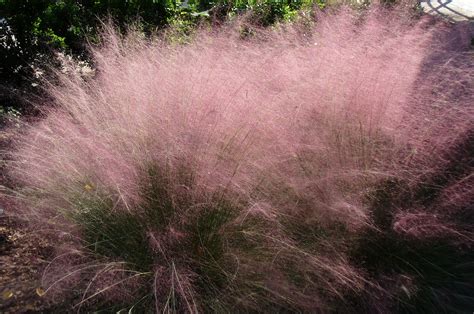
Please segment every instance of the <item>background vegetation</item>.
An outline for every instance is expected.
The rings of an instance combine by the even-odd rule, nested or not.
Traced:
[[[289,20],[295,17],[301,8],[309,9],[314,5],[324,6],[324,0],[288,0],[274,1],[240,0],[233,1],[223,0],[207,1],[191,0],[187,1],[165,0],[88,0],[84,1],[70,0],[1,0],[0,5],[0,46],[1,66],[0,107],[19,109],[32,109],[24,99],[41,92],[38,88],[39,79],[48,71],[48,65],[59,64],[55,53],[61,52],[90,62],[87,41],[98,41],[98,31],[102,22],[111,18],[123,32],[130,23],[139,24],[144,33],[148,34],[171,27],[184,34],[188,33],[199,23],[214,21],[214,22],[247,12],[252,12],[254,23],[264,26],[272,24],[278,20]]]

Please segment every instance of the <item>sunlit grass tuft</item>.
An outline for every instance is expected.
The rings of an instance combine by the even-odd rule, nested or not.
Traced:
[[[469,97],[437,90],[424,77],[448,78],[467,89],[472,67],[463,72],[449,62],[462,59],[457,51],[438,45],[439,57],[428,58],[435,44],[435,30],[424,20],[412,20],[399,12],[374,8],[360,15],[343,8],[336,13],[318,15],[313,26],[287,26],[266,30],[255,29],[244,39],[233,24],[212,32],[197,31],[194,39],[183,45],[171,45],[164,39],[147,40],[133,31],[123,38],[110,27],[105,29],[101,46],[91,48],[97,67],[96,77],[84,79],[69,71],[58,73],[58,81],[46,84],[54,103],[44,109],[44,117],[18,133],[8,170],[17,185],[16,193],[25,206],[25,216],[48,227],[58,243],[58,254],[45,271],[46,296],[64,292],[76,298],[75,309],[86,311],[100,309],[135,312],[226,312],[231,311],[326,312],[359,309],[386,311],[462,307],[470,301],[471,254],[465,249],[469,243],[471,220],[461,223],[452,217],[470,217],[466,209],[472,166],[464,160],[460,168],[453,166],[469,147]],[[438,110],[435,92],[447,103],[455,103]],[[455,257],[467,263],[456,265]],[[456,121],[456,129],[445,127]]]

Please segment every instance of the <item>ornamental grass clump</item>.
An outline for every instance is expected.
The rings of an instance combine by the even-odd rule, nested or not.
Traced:
[[[58,72],[56,82],[45,84],[53,101],[42,109],[43,119],[28,126],[18,135],[9,165],[9,175],[18,182],[16,192],[25,209],[22,213],[32,221],[47,225],[48,235],[58,239],[57,255],[45,271],[43,281],[48,296],[66,295],[73,299],[75,310],[104,309],[135,312],[264,311],[337,311],[376,300],[378,295],[389,295],[378,308],[384,309],[397,303],[401,289],[389,289],[383,285],[406,273],[386,274],[379,279],[371,275],[363,261],[373,266],[372,251],[363,248],[364,234],[374,239],[393,223],[379,224],[380,195],[395,199],[384,187],[390,182],[415,183],[413,165],[402,162],[425,133],[418,130],[417,142],[399,128],[420,126],[415,113],[414,87],[432,44],[433,30],[426,21],[406,18],[398,12],[373,9],[359,15],[343,8],[335,14],[318,14],[315,22],[266,30],[256,29],[242,39],[234,24],[214,31],[199,31],[192,43],[179,46],[167,44],[166,39],[145,39],[133,30],[123,37],[107,26],[100,46],[90,47],[97,70],[94,78],[81,78],[72,65]],[[411,225],[403,222],[411,217],[399,212],[395,230],[406,232]]]

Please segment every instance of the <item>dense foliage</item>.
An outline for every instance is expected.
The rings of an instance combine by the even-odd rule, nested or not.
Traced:
[[[42,119],[21,129],[12,146],[5,172],[15,181],[12,197],[18,201],[17,213],[40,227],[42,235],[58,244],[43,277],[44,298],[64,297],[77,313],[104,309],[133,313],[160,312],[277,312],[458,313],[472,310],[474,285],[473,242],[473,132],[473,57],[457,29],[426,19],[411,19],[406,13],[377,7],[361,13],[347,9],[319,14],[314,21],[252,30],[252,36],[242,36],[241,20],[212,29],[200,28],[186,45],[176,45],[165,37],[145,38],[141,29],[123,36],[114,26],[104,28],[100,44],[90,48],[98,75],[84,78],[70,61],[47,87],[51,101],[44,107]]]
[[[253,12],[255,22],[264,25],[269,25],[280,19],[287,20],[293,18],[302,7],[309,7],[316,3],[321,5],[323,0],[292,0],[270,1],[248,0],[190,0],[186,1],[168,0],[58,0],[1,0],[0,5],[0,32],[1,80],[0,98],[1,106],[19,108],[23,95],[18,95],[19,91],[30,92],[36,85],[35,81],[46,71],[47,65],[53,62],[54,52],[61,51],[88,60],[86,47],[87,41],[96,40],[101,21],[111,18],[123,30],[128,24],[138,21],[143,31],[148,34],[168,26],[178,28],[183,32],[188,32],[196,23],[223,18],[249,11]]]

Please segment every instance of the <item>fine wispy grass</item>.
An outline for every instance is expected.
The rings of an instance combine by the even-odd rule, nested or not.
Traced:
[[[165,39],[146,40],[136,31],[122,37],[106,26],[100,46],[90,47],[97,70],[93,78],[82,78],[72,64],[57,72],[57,81],[45,84],[53,102],[42,110],[42,119],[23,128],[16,138],[7,174],[17,182],[15,193],[25,209],[20,213],[47,229],[47,234],[58,241],[57,255],[43,274],[47,294],[54,298],[65,294],[75,299],[74,310],[104,309],[137,312],[354,311],[397,312],[466,309],[473,305],[472,212],[472,105],[472,56],[454,42],[440,43],[439,36],[449,37],[457,31],[425,19],[413,19],[404,12],[375,8],[359,13],[342,8],[333,14],[316,14],[315,20],[263,30],[234,24],[211,31],[198,31],[191,43],[175,46]]]

